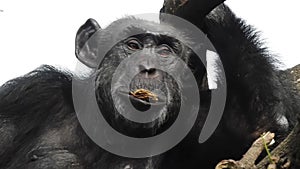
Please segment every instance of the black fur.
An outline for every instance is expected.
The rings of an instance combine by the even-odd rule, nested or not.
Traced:
[[[247,25],[233,14],[225,5],[220,5],[205,18],[204,23],[198,26],[205,32],[216,48],[224,65],[227,81],[228,93],[225,111],[222,120],[214,134],[206,143],[200,145],[197,141],[206,111],[209,106],[210,91],[202,91],[201,103],[204,105],[199,114],[196,125],[185,139],[173,149],[162,155],[144,159],[132,159],[116,156],[105,151],[92,142],[82,129],[76,117],[73,106],[72,97],[72,74],[65,71],[61,71],[49,66],[43,66],[24,76],[10,81],[3,85],[0,90],[0,168],[16,169],[33,168],[73,168],[77,169],[86,168],[117,169],[124,169],[129,166],[140,169],[176,168],[180,169],[213,168],[217,162],[223,159],[234,158],[240,158],[249,147],[252,141],[265,131],[271,131],[276,133],[277,141],[282,140],[295,124],[297,114],[299,109],[298,96],[289,90],[293,85],[288,81],[279,77],[279,72],[276,68],[276,59],[263,47],[258,35],[251,26]],[[202,79],[203,67],[193,64],[197,79]],[[92,34],[80,34],[81,38],[88,39]],[[78,49],[83,47],[83,42],[75,48],[78,56]],[[114,34],[114,29],[111,25],[111,30],[103,29]],[[116,64],[115,60],[107,60],[108,63]],[[93,63],[88,61],[87,66],[94,67]],[[284,123],[284,118],[289,123]],[[97,25],[97,30],[101,28]]]

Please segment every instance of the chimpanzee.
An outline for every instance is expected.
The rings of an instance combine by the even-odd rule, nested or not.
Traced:
[[[168,21],[157,23],[129,17],[120,19],[114,22],[105,29],[101,29],[95,20],[90,19],[78,30],[76,38],[76,56],[85,65],[93,69],[83,80],[93,79],[97,103],[106,121],[118,132],[128,136],[142,139],[161,134],[170,128],[179,116],[178,112],[184,101],[180,99],[181,80],[188,78],[184,68],[178,66],[181,60],[188,65],[199,87],[200,101],[201,106],[196,121],[191,130],[184,139],[173,148],[162,154],[140,158],[123,157],[112,153],[99,147],[95,141],[88,136],[82,127],[76,115],[72,93],[72,79],[80,77],[75,74],[57,69],[51,66],[44,65],[25,75],[7,82],[0,89],[0,168],[15,169],[22,168],[72,168],[131,169],[185,168],[189,169],[204,168],[213,168],[221,159],[240,158],[249,147],[252,141],[267,131],[276,132],[276,141],[281,141],[295,124],[297,111],[300,110],[296,94],[289,91],[289,84],[282,83],[275,65],[276,61],[262,45],[256,32],[233,14],[228,7],[222,4],[217,7],[204,18],[201,28],[206,35],[211,41],[219,55],[225,71],[227,84],[227,93],[225,109],[221,121],[212,136],[205,143],[199,144],[198,138],[210,105],[211,91],[206,84],[208,77],[204,66],[194,52],[187,44],[193,41]],[[142,113],[162,101],[166,104],[158,108],[159,116],[155,121],[144,123],[138,123],[127,119],[119,111],[129,112],[123,98],[129,98],[131,104]],[[99,53],[103,52],[103,46],[112,45],[99,64]],[[118,76],[113,75],[125,59],[130,58],[119,72]],[[178,77],[171,76],[163,70],[177,73]],[[125,79],[129,81],[128,88],[121,86],[127,83]],[[137,95],[148,93],[148,97]],[[117,39],[118,44],[110,44]],[[129,37],[119,39],[124,35]],[[132,73],[134,77],[128,77]],[[132,31],[137,33],[131,35]]]

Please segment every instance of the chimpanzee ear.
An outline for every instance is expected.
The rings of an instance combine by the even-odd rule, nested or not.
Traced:
[[[96,63],[97,56],[96,52],[97,51],[87,44],[86,43],[91,36],[96,32],[101,29],[101,28],[97,22],[96,20],[90,18],[81,26],[77,32],[76,36],[75,49],[75,54],[79,61],[89,67],[94,68],[97,66]]]

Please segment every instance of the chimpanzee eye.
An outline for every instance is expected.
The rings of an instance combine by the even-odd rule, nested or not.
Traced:
[[[142,48],[142,47],[138,40],[136,39],[131,39],[126,42],[127,47],[131,50],[137,50]]]
[[[166,57],[175,52],[167,45],[161,45],[158,49],[157,53],[164,57]]]

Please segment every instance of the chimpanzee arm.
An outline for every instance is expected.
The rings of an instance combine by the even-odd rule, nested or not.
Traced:
[[[291,129],[296,121],[293,116],[299,109],[299,104],[292,104],[296,100],[291,92],[287,90],[281,82],[278,74],[276,58],[265,48],[257,32],[252,26],[248,25],[242,20],[236,17],[226,5],[222,4],[213,10],[206,18],[202,29],[207,35],[214,45],[220,56],[224,67],[228,85],[228,90],[230,95],[227,102],[227,116],[228,126],[235,126],[233,130],[250,129],[249,131],[256,131],[253,136],[257,137],[260,132],[270,130],[281,136],[281,132],[286,133],[287,129]],[[240,120],[239,124],[233,125],[234,119],[242,115],[244,120]],[[231,111],[228,105],[240,105],[240,109]],[[244,131],[235,131],[238,133],[248,133]],[[250,126],[256,126],[255,128]]]

